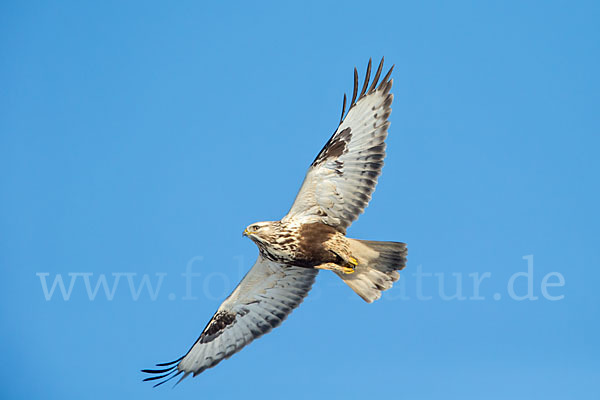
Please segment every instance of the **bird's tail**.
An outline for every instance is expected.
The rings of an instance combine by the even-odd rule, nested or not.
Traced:
[[[407,248],[405,243],[360,240],[348,238],[349,244],[350,254],[359,261],[354,273],[350,274],[345,274],[336,272],[361,298],[370,303],[381,297],[381,292],[392,287],[393,283],[399,279],[399,274],[397,271],[401,270],[405,267],[406,263]]]

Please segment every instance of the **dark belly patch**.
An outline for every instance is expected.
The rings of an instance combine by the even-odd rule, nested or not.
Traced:
[[[320,223],[304,224],[299,231],[299,241],[298,252],[295,258],[295,264],[299,266],[312,267],[328,262],[339,263],[343,263],[342,258],[336,253],[325,246],[324,243],[339,233],[336,229],[328,225]]]

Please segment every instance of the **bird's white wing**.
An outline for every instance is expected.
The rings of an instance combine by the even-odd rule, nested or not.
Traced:
[[[227,299],[223,302],[187,354],[175,361],[157,365],[160,369],[143,370],[143,372],[155,374],[144,381],[161,380],[155,385],[157,386],[181,374],[183,379],[190,374],[196,375],[216,365],[222,360],[230,357],[251,342],[276,327],[302,302],[314,283],[318,270],[279,264],[259,256],[255,264]]]
[[[345,233],[346,228],[362,213],[370,200],[382,168],[385,155],[385,140],[387,136],[393,96],[390,92],[392,81],[390,77],[393,66],[377,86],[383,66],[383,58],[369,88],[371,60],[369,60],[366,76],[361,92],[357,101],[358,83],[358,73],[354,69],[354,88],[349,110],[344,119],[346,99],[345,94],[342,112],[342,119],[338,128],[310,166],[303,183],[289,212],[283,220],[297,219],[304,223],[321,222],[334,227]]]

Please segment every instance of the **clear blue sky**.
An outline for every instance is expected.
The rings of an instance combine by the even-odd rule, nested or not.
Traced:
[[[590,399],[600,397],[599,251],[600,43],[600,7],[597,2],[378,2],[300,3],[133,2],[3,2],[0,8],[0,281],[2,398],[120,399],[219,398],[303,399],[321,397],[419,399]],[[352,91],[352,67],[363,73],[369,57],[381,58],[394,65],[394,101],[386,164],[371,205],[347,233],[354,238],[407,241],[410,259],[401,281],[378,302],[367,305],[331,274],[322,273],[308,299],[282,326],[217,367],[174,388],[151,389],[138,370],[179,357],[189,348],[222,300],[256,259],[257,248],[240,234],[250,222],[281,218],[290,206],[307,167],[337,125],[343,93]],[[101,276],[115,292],[91,294]],[[58,276],[72,292],[64,299],[59,286],[49,292]],[[145,287],[137,294],[145,273],[155,292],[154,299]],[[183,276],[188,264],[195,275],[187,286]],[[482,281],[476,294],[473,279]]]

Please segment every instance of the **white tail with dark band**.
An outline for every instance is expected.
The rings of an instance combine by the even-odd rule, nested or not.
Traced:
[[[399,279],[399,275],[398,271],[404,268],[406,264],[407,247],[405,243],[395,242],[374,241],[351,239],[349,237],[350,247],[350,254],[357,259],[358,263],[354,273],[350,274],[345,274],[336,272],[344,281],[349,286],[362,298],[366,301],[370,303],[380,298],[382,292],[392,287],[393,283]]]

